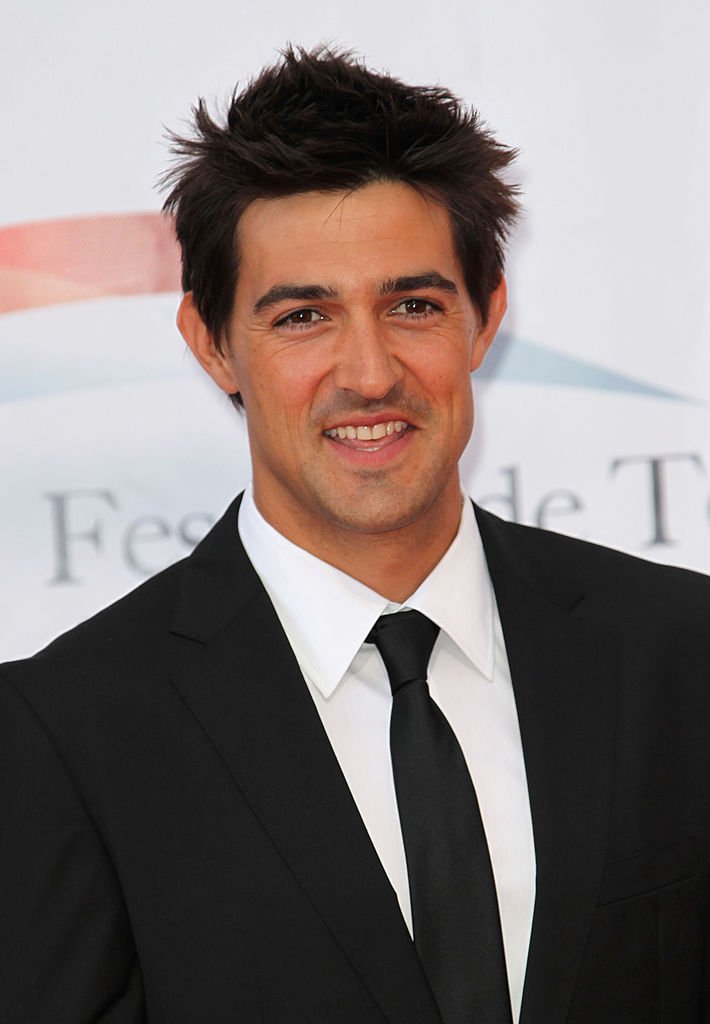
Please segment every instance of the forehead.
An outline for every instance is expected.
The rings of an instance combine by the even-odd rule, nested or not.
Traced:
[[[435,266],[441,273],[460,276],[448,212],[442,205],[402,183],[375,182],[349,192],[310,192],[276,199],[258,200],[248,206],[241,218],[237,235],[240,263],[238,291],[270,287],[282,280],[331,283],[344,287],[418,271],[424,266]]]

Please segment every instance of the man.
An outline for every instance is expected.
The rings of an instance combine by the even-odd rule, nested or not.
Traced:
[[[345,55],[291,51],[234,99],[223,126],[198,105],[195,137],[174,142],[182,159],[168,180],[184,262],[179,328],[202,366],[246,411],[254,483],[192,555],[31,659],[2,670],[0,1001],[7,1022],[308,1022],[420,1024],[592,1024],[710,1021],[707,987],[710,809],[708,580],[564,538],[500,522],[462,499],[457,465],[474,423],[469,373],[480,366],[506,308],[501,246],[516,211],[514,192],[500,177],[512,157],[445,90],[413,88],[369,71]]]

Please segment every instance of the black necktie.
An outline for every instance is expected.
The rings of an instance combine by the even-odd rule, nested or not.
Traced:
[[[430,698],[427,682],[427,665],[440,628],[420,613],[412,610],[381,616],[365,641],[376,645],[387,669],[393,694],[390,741],[395,787],[409,877],[415,945],[445,1024],[511,1024],[512,1018],[496,893],[487,845],[474,788],[460,746],[445,716]]]

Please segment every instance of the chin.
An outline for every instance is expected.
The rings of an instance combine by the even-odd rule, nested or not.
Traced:
[[[436,495],[416,502],[409,501],[405,504],[399,504],[390,500],[383,504],[382,502],[364,503],[355,508],[349,509],[331,507],[326,514],[333,525],[345,531],[356,534],[377,535],[394,532],[411,526],[423,517],[436,502]]]

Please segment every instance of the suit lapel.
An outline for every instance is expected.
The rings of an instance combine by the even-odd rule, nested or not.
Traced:
[[[520,1024],[563,1024],[588,935],[603,868],[611,789],[615,711],[616,638],[594,622],[584,620],[584,598],[577,584],[565,579],[565,570],[545,558],[544,537],[500,522],[476,510],[497,598],[515,692],[530,796],[537,865],[537,893]]]
[[[440,1024],[440,1020],[393,891],[368,836],[272,606],[239,542],[236,526],[237,501],[185,564],[180,600],[171,625],[174,636],[173,681],[223,759],[237,785],[296,878],[372,994],[386,1019],[394,1024]]]

